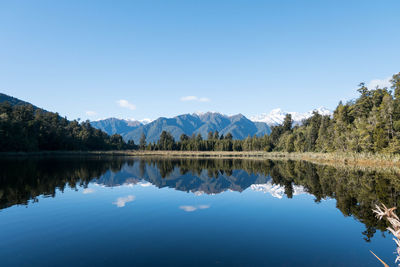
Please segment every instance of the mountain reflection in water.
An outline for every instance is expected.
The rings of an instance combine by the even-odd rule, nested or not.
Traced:
[[[83,187],[83,193],[91,193],[92,189],[86,188],[90,182],[109,187],[130,184],[153,185],[159,188],[166,187],[198,195],[205,194],[219,194],[227,190],[241,192],[247,189],[268,193],[275,197],[280,198],[284,196],[291,198],[295,195],[307,193],[314,196],[316,202],[329,198],[334,198],[337,202],[337,208],[346,216],[352,216],[364,224],[366,229],[363,233],[365,241],[369,241],[377,229],[384,231],[386,227],[385,221],[378,221],[371,210],[374,204],[383,203],[389,206],[399,206],[400,179],[399,174],[389,171],[385,172],[342,169],[299,161],[244,160],[238,159],[166,159],[154,158],[136,159],[119,157],[115,158],[100,157],[96,158],[52,158],[13,160],[0,160],[0,210],[16,205],[26,205],[30,202],[37,202],[40,195],[55,197],[57,190],[63,191],[66,187],[75,188]],[[124,201],[134,201],[131,199],[121,200],[117,205],[124,205]]]

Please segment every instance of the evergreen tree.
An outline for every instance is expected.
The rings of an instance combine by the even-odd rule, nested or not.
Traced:
[[[217,140],[219,139],[219,133],[220,132],[216,131],[214,133],[214,139]]]
[[[146,136],[142,131],[141,136],[139,142],[139,146],[141,150],[145,150],[145,149],[147,145],[146,140]]]
[[[120,135],[114,135],[110,136],[100,130],[96,129],[91,126],[89,121],[81,122],[76,120],[70,121],[62,117],[57,113],[47,112],[29,105],[19,105],[11,106],[9,102],[0,103],[0,151],[40,151],[44,150],[48,151],[61,150],[100,150],[123,149],[136,149],[134,143],[125,143]]]
[[[228,133],[227,134],[225,137],[226,140],[233,140],[233,137],[231,133],[230,132]]]

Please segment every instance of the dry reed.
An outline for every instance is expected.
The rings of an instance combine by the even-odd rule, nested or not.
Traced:
[[[394,236],[393,240],[394,240],[397,246],[396,250],[397,256],[395,260],[395,263],[400,262],[400,220],[398,216],[394,213],[395,208],[397,207],[388,208],[383,204],[381,204],[381,206],[376,205],[376,209],[373,209],[373,211],[376,215],[376,217],[380,220],[384,218],[388,221],[391,226],[387,228]],[[371,251],[372,254],[380,261],[385,265],[383,266],[388,266],[387,264]]]

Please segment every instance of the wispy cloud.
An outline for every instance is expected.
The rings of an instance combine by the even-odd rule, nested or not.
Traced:
[[[131,202],[135,200],[135,196],[131,195],[129,195],[125,197],[120,197],[114,202],[111,203],[115,205],[119,208],[124,207],[125,207],[126,203]]]
[[[185,97],[181,97],[180,100],[184,102],[188,101],[205,102],[210,102],[210,99],[206,97],[189,96],[183,96]]]
[[[83,190],[83,194],[90,194],[95,192],[95,190],[91,188],[86,188]]]
[[[384,79],[375,79],[370,81],[367,86],[370,89],[374,89],[378,86],[379,88],[383,88],[385,87],[390,88],[391,84],[390,81],[392,78],[393,77],[388,77]]]
[[[182,205],[184,206],[179,206],[179,209],[181,209],[185,211],[186,212],[191,212],[195,211],[199,209],[206,209],[210,208],[210,205],[199,205],[195,206],[187,205]]]
[[[97,115],[97,112],[93,111],[86,111],[86,115],[89,116],[93,116]]]
[[[121,99],[122,100],[118,100],[117,103],[120,107],[126,108],[131,110],[135,110],[136,108],[136,106],[128,101],[127,100]]]

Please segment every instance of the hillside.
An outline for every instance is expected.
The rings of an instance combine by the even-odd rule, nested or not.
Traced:
[[[0,103],[6,102],[10,103],[11,106],[19,106],[28,105],[32,105],[34,109],[40,109],[37,106],[33,105],[32,104],[14,97],[1,93],[0,94]]]
[[[0,152],[39,151],[75,151],[129,149],[137,148],[132,143],[126,144],[120,135],[113,135],[111,136],[100,130],[96,129],[87,122],[70,121],[60,116],[56,113],[45,111],[32,105],[29,103],[4,94],[0,94]]]

